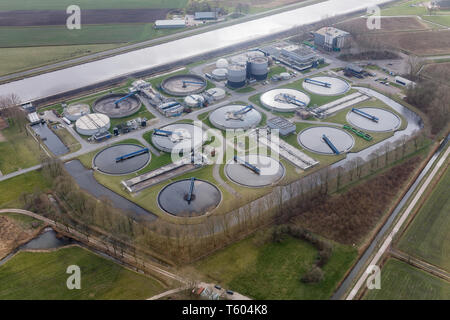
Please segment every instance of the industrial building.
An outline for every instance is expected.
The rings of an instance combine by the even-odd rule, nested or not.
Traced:
[[[155,29],[167,29],[178,28],[182,28],[186,27],[186,23],[184,19],[174,19],[172,20],[159,20],[155,21],[154,26]]]
[[[314,44],[317,46],[329,51],[339,51],[347,46],[348,40],[351,36],[348,32],[332,27],[324,27],[314,32]]]
[[[218,16],[218,13],[215,11],[212,11],[208,12],[195,12],[194,17],[195,20],[217,20]]]
[[[417,84],[416,83],[412,81],[402,77],[398,76],[395,77],[395,82],[403,86],[408,87],[410,86],[413,87]]]
[[[324,62],[324,58],[317,54],[312,48],[305,45],[300,45],[284,42],[278,44],[273,46],[267,46],[259,49],[267,55],[271,57],[276,61],[278,61],[296,70],[301,71],[314,67]]]
[[[270,129],[279,130],[279,134],[282,136],[286,136],[292,133],[296,133],[296,126],[285,118],[281,117],[276,117],[268,120],[267,119],[267,124]]]
[[[348,64],[345,68],[344,70],[344,74],[347,76],[351,77],[352,76],[359,78],[364,78],[365,74],[365,73],[364,69],[356,65],[352,64]]]

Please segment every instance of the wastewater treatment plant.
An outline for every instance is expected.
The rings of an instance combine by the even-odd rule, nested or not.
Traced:
[[[123,1],[86,1],[83,10],[87,24],[58,43],[59,9],[45,1],[37,9],[7,0],[0,8],[0,29],[9,28],[16,41],[0,47],[6,62],[10,54],[21,58],[33,44],[21,43],[17,28],[31,35],[44,27],[50,38],[33,36],[40,49],[47,48],[49,57],[30,69],[8,62],[18,70],[0,72],[0,216],[0,299],[196,300],[289,300],[404,299],[410,291],[413,299],[449,299],[449,268],[446,260],[448,215],[443,214],[448,206],[448,109],[445,82],[432,72],[434,64],[444,65],[445,50],[431,57],[421,46],[400,48],[390,35],[435,32],[447,33],[445,18],[419,14],[425,8],[420,1],[407,8],[404,1],[361,0],[269,1],[236,4],[232,1]],[[369,31],[370,50],[361,33],[368,18],[362,14],[373,4],[382,5],[382,31]],[[375,264],[381,271],[382,289],[373,291],[365,287],[368,274],[365,269]],[[69,264],[81,267],[81,289],[65,290]],[[420,67],[413,68],[413,57],[422,57]],[[12,52],[16,42],[24,52]],[[436,7],[443,17],[450,11]],[[90,40],[83,40],[82,32],[90,33]],[[33,280],[24,268],[37,275]],[[76,50],[63,59],[66,50]],[[397,278],[409,280],[400,286]]]

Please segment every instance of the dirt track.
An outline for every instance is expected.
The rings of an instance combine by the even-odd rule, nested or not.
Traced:
[[[153,22],[159,19],[165,19],[170,9],[122,9],[118,10],[114,9],[104,9],[100,10],[81,10],[81,24],[104,24],[127,23],[148,23]],[[57,25],[66,25],[66,20],[68,16],[65,11],[43,10],[45,11],[23,10],[18,11],[0,12],[0,26],[34,26]]]

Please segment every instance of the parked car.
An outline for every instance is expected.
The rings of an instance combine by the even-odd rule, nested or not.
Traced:
[[[230,290],[226,290],[226,293],[230,295],[233,295],[234,293],[234,292]]]
[[[220,285],[215,285],[214,287],[219,290],[221,290],[222,289]]]

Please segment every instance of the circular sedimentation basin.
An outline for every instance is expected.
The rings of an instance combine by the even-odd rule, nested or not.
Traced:
[[[347,92],[351,87],[349,83],[342,79],[336,77],[321,76],[317,77],[309,78],[309,79],[329,84],[330,86],[328,87],[303,81],[303,88],[309,92],[313,93],[318,95],[329,96],[341,95]]]
[[[377,122],[367,118],[350,110],[347,114],[346,119],[351,125],[363,130],[375,132],[383,132],[394,131],[398,129],[401,125],[401,121],[400,117],[391,111],[379,108],[371,107],[356,108],[370,115],[378,118]]]
[[[140,108],[141,104],[138,98],[134,96],[129,96],[117,103],[114,103],[128,95],[126,94],[108,94],[98,99],[94,102],[93,107],[94,111],[100,113],[108,115],[111,118],[121,118],[129,116],[137,112]]]
[[[300,145],[306,149],[313,152],[320,154],[333,155],[335,154],[328,144],[327,144],[323,138],[323,134],[327,137],[340,153],[344,153],[350,151],[354,145],[355,141],[352,135],[341,129],[333,127],[325,126],[315,126],[303,130],[299,133],[297,139]]]
[[[93,160],[93,167],[103,173],[111,175],[123,175],[135,172],[145,167],[149,163],[151,156],[149,152],[145,153],[117,162],[116,159],[117,158],[140,150],[144,148],[135,144],[117,144],[119,145],[114,145],[102,150],[96,154]]]

